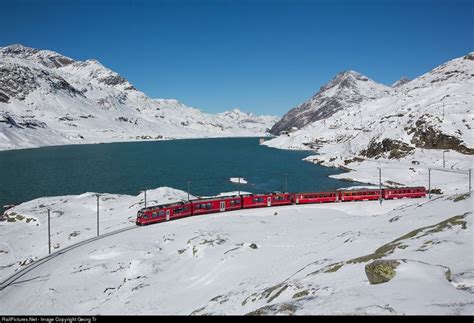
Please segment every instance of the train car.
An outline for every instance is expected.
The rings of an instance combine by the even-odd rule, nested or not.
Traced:
[[[144,225],[161,222],[167,221],[192,215],[192,206],[190,202],[179,202],[175,203],[148,207],[139,210],[137,214],[136,225]]]
[[[315,192],[311,193],[294,193],[294,199],[296,204],[316,203],[320,203],[337,202],[339,199],[339,193],[337,192]]]
[[[388,188],[383,190],[383,198],[386,199],[412,198],[418,198],[425,197],[426,195],[426,191],[425,187],[403,187],[401,188]]]
[[[266,207],[284,205],[289,205],[293,203],[293,193],[269,193],[267,194],[257,194],[243,195],[242,197],[243,209],[247,208]]]
[[[339,200],[342,201],[357,201],[372,200],[376,200],[380,199],[383,195],[381,190],[377,189],[368,189],[364,190],[353,190],[339,191]]]
[[[222,197],[216,197],[205,199],[199,199],[191,201],[193,210],[193,215],[198,215],[211,213],[222,212],[239,209],[243,208],[242,207],[242,201],[240,196],[224,196]]]

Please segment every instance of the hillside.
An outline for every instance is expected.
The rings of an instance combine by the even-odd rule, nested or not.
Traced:
[[[271,116],[258,116],[242,112],[238,109],[218,114],[209,114],[194,108],[188,107],[174,99],[151,99],[137,89],[119,74],[107,68],[96,60],[78,61],[51,51],[34,49],[19,45],[0,48],[0,150],[56,145],[141,140],[154,140],[178,138],[247,136],[263,136],[278,118]]]
[[[454,59],[411,81],[405,80],[389,87],[375,83],[369,79],[354,72],[340,74],[309,101],[290,111],[272,128],[272,132],[294,126],[301,129],[288,135],[282,135],[263,144],[271,147],[287,149],[314,149],[317,155],[306,158],[310,161],[333,167],[341,167],[352,172],[334,177],[378,183],[377,167],[391,168],[392,172],[386,171],[384,180],[402,184],[427,185],[428,176],[427,167],[443,168],[443,153],[445,157],[444,168],[465,170],[472,167],[472,156],[474,152],[474,138],[472,131],[474,124],[473,110],[474,96],[474,52],[465,56]],[[459,190],[467,191],[467,178]],[[443,185],[448,190],[454,191],[458,188]]]
[[[183,315],[230,314],[283,314],[287,315],[322,314],[368,314],[399,315],[408,314],[471,315],[474,310],[472,298],[474,275],[472,245],[472,197],[468,194],[421,199],[365,202],[352,202],[242,210],[194,217],[132,229],[79,247],[58,256],[31,271],[14,284],[0,291],[2,314],[47,314],[51,315],[66,314],[179,314]],[[8,210],[0,223],[3,233],[0,245],[0,272],[2,280],[14,271],[47,254],[47,227],[45,207],[53,208],[51,220],[53,251],[57,253],[67,246],[95,235],[95,197],[92,192],[76,196],[64,196],[36,199]],[[143,204],[143,195],[131,196],[106,194],[101,197],[101,233],[133,226],[136,210]],[[149,203],[185,198],[187,193],[166,188],[149,191]]]

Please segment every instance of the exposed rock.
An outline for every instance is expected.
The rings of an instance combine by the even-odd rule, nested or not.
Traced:
[[[468,54],[463,57],[464,59],[469,60],[474,60],[474,52],[472,52]]]
[[[253,249],[258,249],[258,246],[255,244],[253,243],[248,246]]]
[[[474,153],[474,148],[468,148],[459,138],[449,135],[443,133],[439,130],[435,129],[429,122],[429,116],[425,115],[417,120],[415,124],[417,126],[414,128],[408,129],[407,134],[413,134],[411,142],[413,144],[418,148],[431,149],[450,149],[464,154],[473,155]]]
[[[382,142],[377,142],[374,138],[369,144],[368,148],[360,152],[361,155],[370,158],[374,158],[376,159],[382,157],[385,153],[389,152],[390,153],[388,157],[390,159],[399,159],[408,155],[416,148],[411,147],[407,144],[403,142],[397,140],[387,139],[383,139]]]
[[[396,272],[395,270],[400,263],[395,260],[376,260],[371,263],[365,266],[365,272],[371,284],[379,284],[387,282],[391,280],[395,276]]]
[[[403,77],[401,78],[393,84],[392,83],[392,87],[399,87],[411,81],[411,80],[405,77]]]
[[[1,92],[0,93],[0,102],[3,103],[8,103],[9,101],[9,97],[5,94]]]
[[[248,313],[246,315],[254,316],[265,315],[270,315],[281,314],[292,315],[296,312],[297,308],[297,306],[293,304],[289,303],[284,303],[282,304],[276,304],[272,305],[264,306],[258,309]]]

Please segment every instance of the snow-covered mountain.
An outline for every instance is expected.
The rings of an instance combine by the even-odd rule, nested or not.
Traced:
[[[294,108],[284,115],[272,128],[270,132],[277,135],[282,131],[287,130],[293,127],[301,128],[313,122],[330,117],[340,110],[345,110],[351,107],[355,107],[364,102],[373,100],[385,96],[390,92],[390,88],[384,85],[379,84],[368,78],[354,71],[346,71],[340,73],[332,80],[324,86],[312,97],[307,101]]]
[[[378,84],[353,72],[340,74],[309,101],[292,110],[286,115],[271,130],[272,134],[296,125],[301,129],[265,142],[268,146],[287,149],[316,149],[319,155],[308,157],[308,160],[328,166],[344,167],[354,171],[369,167],[369,160],[374,161],[370,166],[375,170],[382,162],[394,165],[405,165],[406,170],[417,165],[433,167],[443,167],[443,150],[446,156],[445,167],[459,169],[472,168],[472,156],[474,152],[474,138],[472,130],[474,126],[473,108],[474,102],[474,52],[461,57],[454,59],[413,80],[391,87]],[[420,184],[420,178],[411,173],[395,172],[391,180],[398,179],[400,183]],[[338,175],[334,177],[365,181],[369,180],[366,171],[358,174]],[[370,180],[378,182],[378,176]]]
[[[137,89],[124,78],[95,60],[77,61],[51,51],[34,49],[19,45],[0,48],[0,150],[65,144],[179,138],[240,136],[262,136],[279,118],[272,116],[257,116],[236,110],[213,115],[185,105],[173,99],[151,99]]]

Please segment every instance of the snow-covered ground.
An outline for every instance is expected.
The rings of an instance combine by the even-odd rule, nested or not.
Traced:
[[[0,291],[1,314],[271,314],[474,314],[474,259],[472,222],[472,197],[466,194],[407,200],[339,203],[254,209],[199,216],[133,229],[82,246],[60,255],[31,271],[14,284]],[[11,208],[7,213],[14,222],[0,222],[1,230],[0,259],[2,280],[20,267],[26,259],[47,256],[47,228],[45,207],[52,207],[52,239],[55,253],[68,245],[95,235],[96,199],[92,192],[84,195],[42,198]],[[136,197],[104,194],[101,199],[101,233],[131,226],[138,208],[143,206],[143,194]],[[370,285],[364,267],[373,260],[396,260],[395,277],[384,284]],[[187,198],[187,193],[167,188],[147,191],[147,204]]]
[[[248,184],[248,181],[243,178],[235,177],[231,177],[230,180],[230,182],[241,184]]]
[[[95,60],[77,61],[49,50],[39,50],[18,45],[0,48],[0,150],[41,147],[41,146],[172,139],[177,138],[240,137],[265,136],[267,131],[279,118],[274,116],[258,116],[236,109],[216,114],[206,113],[198,109],[187,106],[173,99],[153,99],[146,96],[121,76]]]

